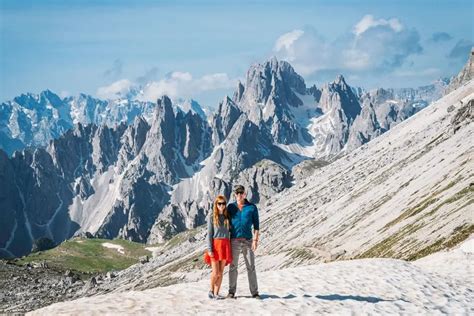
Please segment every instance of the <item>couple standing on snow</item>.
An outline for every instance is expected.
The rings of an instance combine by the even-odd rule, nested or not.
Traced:
[[[255,257],[254,253],[258,247],[259,229],[259,219],[257,207],[246,199],[246,194],[245,189],[242,185],[238,185],[234,188],[234,192],[236,201],[231,203],[227,204],[226,198],[222,195],[217,196],[213,204],[213,208],[208,221],[208,244],[204,259],[207,264],[211,265],[212,269],[211,278],[211,288],[208,294],[209,298],[217,299],[224,298],[218,294],[222,283],[224,269],[226,265],[230,264],[229,275],[229,290],[227,298],[235,298],[237,283],[239,254],[243,254],[247,271],[250,291],[253,298],[260,299],[255,267]]]

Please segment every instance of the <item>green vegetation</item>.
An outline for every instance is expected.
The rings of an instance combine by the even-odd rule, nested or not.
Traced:
[[[313,252],[309,249],[303,248],[294,248],[289,251],[289,254],[293,260],[294,259],[309,260],[315,258],[315,256]]]
[[[416,260],[423,257],[438,251],[451,248],[457,245],[468,238],[470,234],[474,233],[474,224],[464,224],[454,229],[449,238],[441,238],[429,245],[413,253],[409,251],[407,257],[399,249],[395,249],[394,246],[403,242],[404,246],[410,245],[413,249],[415,246],[413,240],[407,241],[406,238],[424,226],[421,224],[416,225],[414,224],[410,224],[391,236],[378,243],[357,257],[358,258],[367,258],[382,257],[397,258],[410,260]]]
[[[62,243],[55,248],[48,250],[34,253],[16,260],[16,264],[22,264],[45,261],[49,267],[61,270],[72,270],[81,274],[98,273],[104,273],[108,271],[124,269],[138,262],[139,257],[146,255],[151,256],[151,252],[145,249],[147,245],[120,239],[109,240],[105,239],[85,239],[79,238],[66,241]],[[101,243],[109,243],[123,247],[123,254],[114,249],[104,247]]]
[[[405,211],[396,218],[388,223],[384,226],[384,230],[400,222],[405,219],[413,216],[421,212],[425,209],[430,205],[438,201],[438,198],[436,198],[432,197],[436,194],[434,194],[427,198],[426,198],[419,203],[415,206]]]
[[[436,197],[438,195],[454,186],[458,182],[463,178],[459,177],[449,183],[443,188],[434,192],[434,193],[424,199],[413,207],[409,208],[398,216],[398,217],[388,223],[384,227],[384,229],[388,229],[389,227],[393,226],[398,223],[407,218],[417,215],[423,211],[429,206],[439,201],[440,199]],[[455,194],[451,197],[443,201],[439,204],[431,211],[424,216],[428,216],[433,214],[442,206],[446,204],[452,203],[460,199],[467,194],[474,191],[474,186],[468,186]]]
[[[448,238],[442,238],[438,240],[430,245],[423,248],[417,252],[410,255],[407,259],[411,261],[424,257],[440,250],[452,248],[467,239],[470,235],[470,234],[474,233],[474,225],[465,224],[458,227],[453,230],[453,234]]]
[[[370,258],[379,257],[400,258],[399,253],[394,251],[393,247],[405,238],[420,229],[424,225],[420,224],[417,225],[413,223],[408,225],[404,227],[396,233],[388,237],[380,242],[376,244],[366,251],[358,256],[356,258]]]
[[[452,203],[457,201],[462,198],[469,193],[470,193],[474,192],[474,186],[468,186],[455,194],[451,197],[445,200],[439,204],[432,210],[423,217],[425,217],[433,215],[436,212],[444,205]],[[462,208],[472,203],[473,199],[469,200],[467,204],[464,205],[460,208]]]
[[[384,195],[384,196],[373,204],[371,208],[364,212],[364,213],[360,219],[363,218],[364,218],[373,212],[379,209],[380,207],[391,199],[392,199],[395,194],[393,191],[392,193]],[[358,218],[357,222],[359,220]]]

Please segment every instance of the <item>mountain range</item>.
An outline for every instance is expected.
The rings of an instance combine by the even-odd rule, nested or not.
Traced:
[[[1,104],[0,113],[0,202],[2,229],[0,233],[0,257],[21,256],[30,252],[34,240],[46,236],[56,243],[85,232],[98,237],[113,238],[117,237],[148,243],[161,242],[184,230],[196,227],[204,223],[213,198],[219,193],[229,196],[234,183],[244,184],[249,189],[249,199],[262,206],[277,194],[294,185],[296,177],[305,178],[304,166],[323,165],[342,159],[358,148],[404,121],[443,95],[447,81],[416,89],[380,89],[369,91],[349,86],[343,76],[319,88],[315,86],[307,87],[302,77],[297,74],[289,63],[272,58],[266,62],[252,65],[247,72],[245,82],[239,82],[232,98],[226,97],[209,117],[194,100],[176,104],[164,95],[156,103],[139,101],[129,98],[105,101],[86,96],[62,98],[48,90],[37,95],[27,94]],[[463,78],[456,85],[464,84]]]

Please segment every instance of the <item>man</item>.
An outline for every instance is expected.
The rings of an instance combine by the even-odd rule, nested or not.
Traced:
[[[245,188],[241,185],[237,185],[234,190],[236,201],[228,205],[228,210],[231,222],[230,234],[233,260],[230,266],[229,273],[229,292],[227,298],[235,298],[236,288],[237,288],[238,266],[239,256],[241,252],[244,258],[248,276],[249,286],[250,292],[253,298],[261,299],[258,292],[258,286],[255,267],[255,257],[254,253],[258,247],[259,229],[259,217],[257,207],[246,199],[246,195]],[[253,235],[252,232],[252,225],[253,227]]]

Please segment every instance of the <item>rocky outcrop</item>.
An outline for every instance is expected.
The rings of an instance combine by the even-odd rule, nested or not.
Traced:
[[[316,120],[311,127],[312,130],[313,142],[316,148],[313,157],[320,159],[327,159],[336,156],[343,148],[349,138],[350,128],[354,121],[360,114],[361,107],[357,98],[342,76],[339,76],[335,81],[322,87],[319,105],[322,111],[323,115]]]
[[[471,50],[469,57],[465,65],[458,75],[454,76],[451,80],[449,86],[446,88],[445,93],[447,94],[465,84],[474,78],[474,46]]]
[[[213,145],[216,146],[220,144],[227,136],[235,123],[242,113],[235,103],[230,98],[226,97],[222,102],[220,102],[216,113],[213,115],[211,123],[212,133],[212,137]]]
[[[472,99],[464,103],[461,101],[457,110],[455,114],[451,119],[452,128],[452,132],[455,133],[460,129],[463,127],[468,125],[474,121],[474,100]]]
[[[290,187],[292,184],[292,179],[291,172],[283,166],[268,159],[264,159],[253,165],[253,166],[242,171],[234,182],[243,185],[247,190],[247,198],[253,202],[260,205],[264,205],[266,201],[285,189]]]

